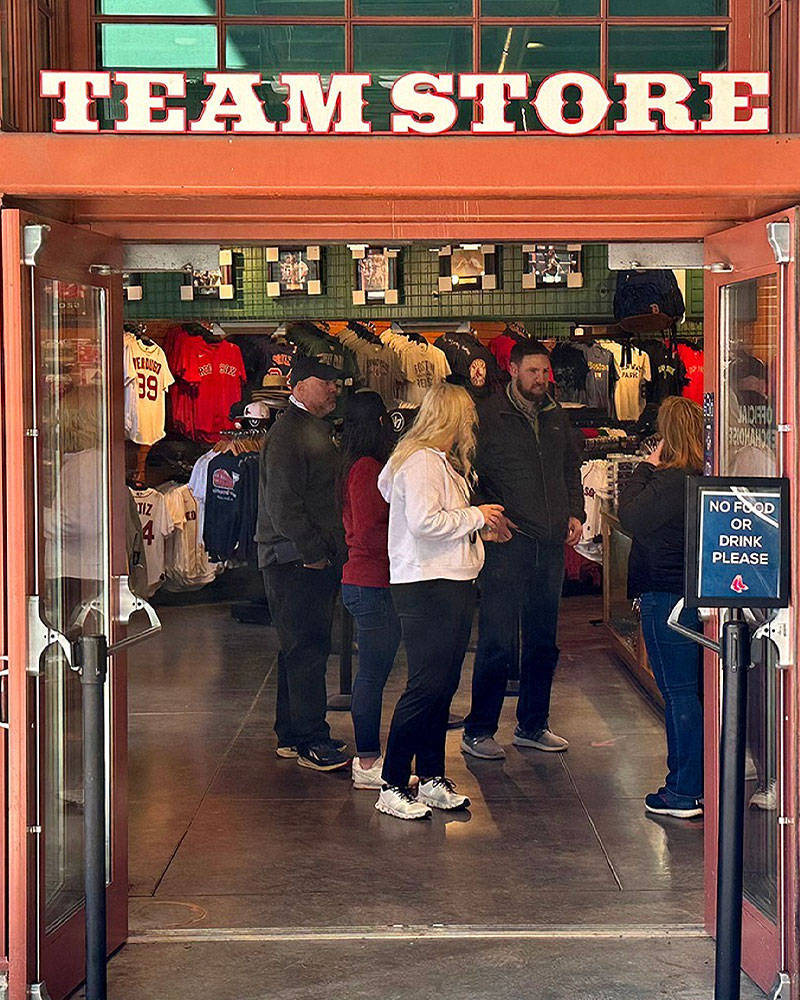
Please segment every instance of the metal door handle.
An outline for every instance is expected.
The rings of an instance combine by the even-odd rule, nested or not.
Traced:
[[[130,588],[128,575],[115,578],[118,583],[119,620],[125,624],[129,623],[133,614],[139,611],[144,611],[148,618],[149,626],[141,632],[108,646],[108,654],[112,655],[118,651],[143,641],[151,637],[161,631],[162,627],[160,620],[155,610],[147,601],[133,593]]]

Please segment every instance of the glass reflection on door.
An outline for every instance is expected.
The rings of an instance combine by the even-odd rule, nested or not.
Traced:
[[[107,394],[105,344],[106,302],[104,289],[36,277],[37,386],[36,399],[38,466],[37,503],[40,528],[37,567],[41,617],[72,641],[82,634],[105,632],[109,603],[108,572],[109,563]],[[44,922],[46,931],[52,931],[83,904],[83,801],[81,687],[78,675],[71,671],[60,649],[52,645],[43,658],[41,697],[42,766],[44,831]]]
[[[777,444],[778,365],[780,296],[778,275],[772,274],[724,286],[721,292],[720,451],[720,476],[775,476],[777,472]],[[747,750],[744,879],[744,897],[772,920],[777,922],[778,871],[777,782],[780,778],[777,748],[778,719],[778,675],[771,651],[750,671],[747,714]]]

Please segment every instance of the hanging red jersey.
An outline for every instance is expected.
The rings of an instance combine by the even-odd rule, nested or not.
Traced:
[[[704,354],[703,350],[680,340],[677,345],[677,350],[679,357],[685,368],[687,381],[681,394],[703,406],[704,379]]]

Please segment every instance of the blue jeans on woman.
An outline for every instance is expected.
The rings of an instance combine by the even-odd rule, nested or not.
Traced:
[[[351,711],[354,725],[357,756],[362,757],[379,757],[381,752],[380,731],[383,691],[394,661],[400,640],[400,624],[388,588],[363,587],[350,584],[342,584],[341,592],[344,606],[355,619],[358,644],[358,669],[352,692]]]
[[[665,784],[667,790],[678,797],[695,800],[703,797],[703,713],[699,693],[701,658],[700,647],[693,641],[680,635],[668,626],[667,618],[682,595],[663,592],[648,592],[641,595],[641,616],[645,645],[658,687],[664,697],[668,756],[667,761],[668,773]],[[684,609],[680,617],[681,625],[700,631],[700,625],[697,610]]]

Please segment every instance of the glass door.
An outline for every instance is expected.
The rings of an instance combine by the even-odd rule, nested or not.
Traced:
[[[797,472],[796,247],[796,209],[707,238],[706,323],[711,335],[706,337],[706,388],[711,391],[716,425],[716,474],[726,476],[788,476],[791,480],[793,512],[796,519]],[[744,838],[743,967],[762,988],[770,990],[783,975],[795,974],[796,848],[795,808],[797,757],[794,745],[796,685],[794,679],[796,639],[795,608],[780,613],[769,629],[778,642],[754,643],[754,665],[749,677],[747,732],[746,808]],[[706,673],[706,888],[707,922],[713,934],[716,870],[717,758],[721,681],[717,662],[708,659]],[[767,622],[769,614],[755,609],[756,624]],[[793,581],[797,581],[797,551],[793,553]]]
[[[7,513],[6,538],[13,538],[19,558],[9,577],[9,627],[17,627],[9,664],[9,683],[15,715],[10,716],[10,744],[19,770],[17,797],[10,800],[11,910],[18,915],[28,991],[58,1000],[83,980],[83,802],[81,684],[72,666],[71,643],[82,634],[105,634],[111,643],[120,637],[118,580],[126,574],[124,466],[120,403],[116,386],[121,387],[121,320],[121,247],[115,241],[54,222],[6,209],[3,213],[3,360],[6,367],[6,481],[13,498]],[[109,948],[119,947],[127,931],[127,833],[125,817],[126,679],[123,655],[110,662],[106,718]],[[25,851],[16,862],[13,844],[25,832]],[[11,970],[14,997],[23,969],[20,963]],[[7,379],[15,371],[19,384],[13,389]]]

